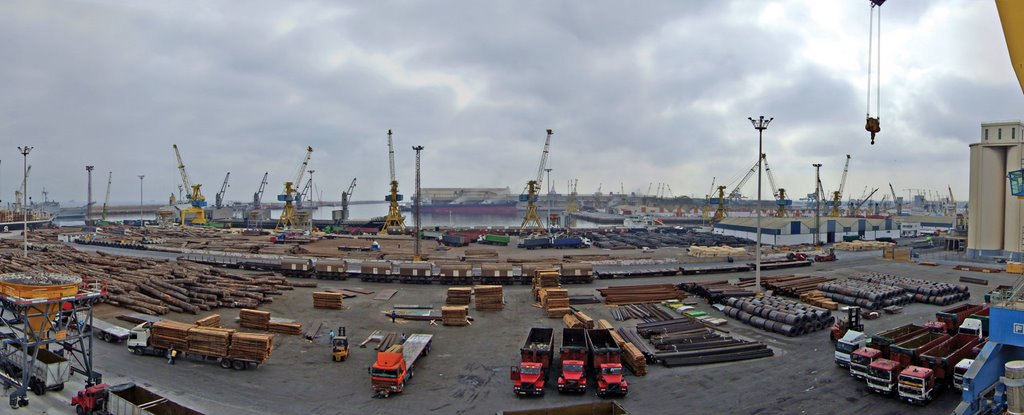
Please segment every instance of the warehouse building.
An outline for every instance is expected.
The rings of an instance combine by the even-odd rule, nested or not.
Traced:
[[[824,243],[842,242],[845,236],[856,236],[864,240],[873,240],[879,238],[900,238],[900,229],[897,223],[890,219],[820,217],[821,226],[820,241]],[[769,245],[788,245],[813,244],[815,240],[815,218],[789,218],[763,217],[761,225],[762,243]],[[746,217],[741,218],[727,217],[714,225],[713,233],[733,236],[756,241],[757,219]]]

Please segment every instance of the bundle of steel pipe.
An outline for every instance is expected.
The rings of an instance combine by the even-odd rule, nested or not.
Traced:
[[[601,288],[597,289],[608,305],[616,305],[646,303],[651,303],[674,299],[682,299],[686,296],[672,284],[651,284],[647,285],[636,285]]]
[[[753,299],[730,298],[725,300],[724,311],[726,315],[738,319],[744,323],[761,329],[791,336],[796,336],[824,329],[831,326],[834,320],[830,311],[791,300],[778,297],[767,296]]]
[[[969,299],[970,295],[968,286],[961,284],[953,284],[909,278],[877,273],[873,273],[860,276],[853,276],[849,279],[896,287],[913,294],[913,301],[941,305],[946,305]]]
[[[624,321],[634,318],[642,320],[646,322],[669,320],[673,318],[667,311],[654,304],[626,304],[610,309],[614,319],[618,321]]]
[[[798,298],[801,294],[812,290],[817,289],[818,284],[830,282],[835,279],[831,277],[813,276],[791,276],[774,277],[762,278],[762,286],[767,289],[773,290],[774,293]],[[741,278],[741,286],[744,281],[749,278]]]
[[[699,296],[706,299],[710,303],[720,303],[724,298],[731,297],[752,297],[756,294],[753,291],[731,284],[726,280],[716,280],[712,281],[706,281],[686,282],[678,284],[679,289]]]
[[[902,306],[914,300],[911,296],[907,296],[904,290],[899,287],[864,281],[848,280],[846,281],[836,281],[819,284],[817,289],[824,292],[826,297],[841,303],[859,306],[870,309],[878,309],[889,306],[897,305]]]

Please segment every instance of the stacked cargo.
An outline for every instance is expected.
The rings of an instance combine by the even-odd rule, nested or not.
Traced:
[[[503,310],[504,303],[502,286],[498,285],[479,285],[474,286],[475,306],[476,310],[481,311],[499,311]]]
[[[457,306],[441,306],[442,316],[442,322],[444,326],[465,326],[469,325],[468,318],[468,306],[462,305]]]
[[[269,325],[268,330],[273,333],[292,335],[298,335],[302,334],[302,329],[303,325],[301,323],[291,322],[270,322]]]
[[[548,318],[561,318],[569,313],[569,298],[567,290],[558,288],[543,288],[540,292],[540,302],[545,311]]]
[[[343,309],[343,294],[336,292],[312,292],[313,302],[313,308],[330,309]]]
[[[234,333],[231,337],[231,343],[229,349],[229,354],[234,358],[252,360],[262,362],[266,360],[270,357],[272,350],[272,343],[273,335],[268,334],[248,333]]]
[[[589,283],[594,281],[593,265],[588,263],[566,263],[561,266],[561,281],[565,283]]]
[[[244,328],[248,328],[260,330],[268,330],[270,321],[271,313],[257,310],[247,309],[241,309],[239,315],[240,321],[239,325]]]
[[[187,332],[188,351],[211,356],[222,357],[227,356],[232,335],[236,333],[236,330],[230,329],[211,327],[193,326]]]
[[[203,318],[196,321],[195,324],[199,326],[208,327],[220,327],[220,314],[213,314]]]
[[[846,281],[836,281],[819,284],[818,290],[823,291],[825,296],[837,302],[875,310],[894,305],[901,306],[912,302],[913,296],[905,294],[903,288],[864,281],[848,280]]]
[[[894,276],[887,274],[874,273],[865,275],[849,277],[850,279],[900,288],[913,295],[913,301],[938,305],[947,305],[969,299],[970,295],[968,286],[960,284],[953,284]]]
[[[532,276],[532,289],[535,299],[540,300],[540,290],[547,288],[560,288],[559,270],[552,268],[547,268],[545,269],[533,269],[531,274],[527,274]],[[524,265],[524,272],[526,272],[526,265]]]
[[[151,327],[151,336],[150,341],[154,346],[164,348],[172,348],[185,350],[188,346],[188,332],[194,326],[190,324],[167,320],[163,320],[154,323]]]
[[[743,248],[737,248],[726,246],[712,246],[708,247],[700,246],[692,246],[688,248],[688,255],[695,257],[732,257],[745,255],[747,251]]]
[[[677,299],[681,300],[686,297],[673,284],[651,284],[647,285],[638,285],[603,288],[597,289],[604,298],[607,304],[612,305],[633,304],[659,302],[666,300]]]
[[[831,327],[835,319],[828,310],[811,306],[781,297],[769,296],[754,298],[730,298],[725,300],[723,312],[730,317],[738,319],[742,322],[755,327],[793,337]]]
[[[453,287],[447,289],[446,305],[455,306],[467,306],[471,303],[472,293],[472,288],[464,287]]]
[[[805,303],[830,310],[838,310],[838,303],[827,298],[824,293],[818,290],[811,290],[804,293],[800,294],[800,300]]]

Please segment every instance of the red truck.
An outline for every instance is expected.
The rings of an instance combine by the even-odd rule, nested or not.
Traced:
[[[960,304],[962,305],[952,307],[948,309],[940,311],[936,313],[936,320],[940,322],[946,323],[946,329],[951,334],[955,334],[964,320],[972,315],[982,311],[985,307],[984,305],[974,304]]]
[[[628,392],[628,383],[623,377],[623,368],[621,362],[622,351],[612,337],[608,329],[593,329],[587,331],[588,344],[591,354],[591,370],[597,380],[597,396],[602,397],[611,395],[618,396],[625,396]]]
[[[564,328],[562,334],[562,344],[559,350],[561,362],[561,371],[557,385],[559,392],[586,392],[587,380],[585,369],[588,360],[588,342],[586,329]]]
[[[514,391],[518,396],[529,395],[543,395],[545,386],[553,359],[554,341],[552,328],[531,328],[525,343],[521,349],[520,364],[511,368],[511,380],[513,381]]]
[[[870,390],[888,395],[897,391],[898,378],[903,369],[915,364],[919,355],[926,351],[951,338],[948,334],[931,332],[927,332],[912,339],[890,346],[890,352],[887,359],[880,359],[869,365],[869,375],[867,379],[867,384]],[[890,372],[883,375],[883,371]],[[896,365],[889,363],[894,361]]]
[[[967,334],[960,334],[951,337],[920,355],[918,361],[918,366],[910,366],[900,374],[899,395],[901,399],[916,404],[925,404],[934,397],[935,393],[952,384],[954,375],[954,367],[963,360],[975,357],[977,353],[976,347],[981,341],[980,337]]]
[[[858,379],[865,379],[868,375],[870,364],[874,361],[883,357],[881,351],[877,349],[869,347],[863,347],[856,350],[851,354],[850,369],[850,375]]]

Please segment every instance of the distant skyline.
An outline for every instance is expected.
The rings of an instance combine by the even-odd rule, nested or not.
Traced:
[[[180,182],[171,144],[178,144],[191,177],[212,203],[226,172],[232,172],[227,200],[249,202],[265,171],[271,172],[264,200],[271,202],[296,172],[307,145],[315,148],[310,165],[324,199],[335,200],[356,176],[355,200],[382,200],[388,185],[386,131],[393,128],[401,193],[414,194],[414,145],[423,145],[423,187],[508,187],[517,194],[536,173],[547,127],[554,129],[548,166],[557,191],[565,193],[567,180],[579,178],[579,193],[607,192],[646,192],[649,183],[667,183],[675,194],[704,198],[714,176],[718,185],[736,181],[757,159],[757,135],[746,117],[775,117],[764,136],[765,151],[779,185],[795,200],[814,190],[814,163],[820,163],[825,191],[837,190],[846,153],[853,156],[844,198],[878,187],[878,200],[891,182],[901,197],[911,188],[945,193],[948,184],[959,202],[968,200],[969,144],[979,140],[981,122],[1023,119],[1024,99],[1011,67],[993,1],[887,2],[882,8],[881,131],[873,147],[865,130],[869,1],[717,1],[711,2],[521,1],[467,2],[443,1],[253,1],[244,3],[207,1],[143,2],[103,0],[0,1],[0,50],[5,62],[0,67],[0,200],[11,203],[21,180],[22,162],[17,146],[32,146],[29,192],[39,202],[44,186],[52,199],[86,201],[86,165],[93,165],[93,199],[102,203],[108,171],[113,171],[112,201],[137,204],[140,174],[145,174],[145,201],[165,201]],[[755,197],[756,177],[742,191]],[[763,199],[771,199],[771,189],[764,177]]]

